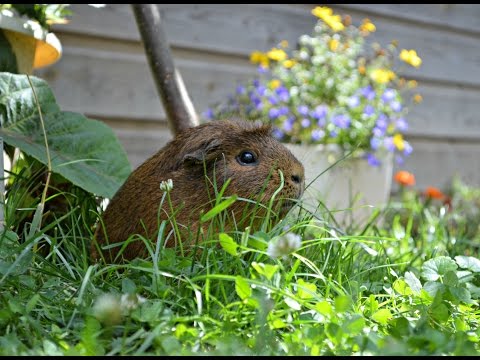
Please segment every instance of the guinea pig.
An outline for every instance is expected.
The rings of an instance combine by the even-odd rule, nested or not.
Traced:
[[[100,251],[106,261],[113,262],[147,256],[146,245],[140,239],[129,243],[118,258],[117,255],[122,246],[117,246],[102,250],[102,246],[117,243],[123,243],[131,234],[138,234],[156,240],[160,222],[167,219],[172,215],[170,206],[165,199],[160,209],[161,200],[164,192],[160,187],[161,183],[171,179],[173,186],[169,193],[176,221],[182,234],[182,246],[188,246],[188,239],[198,231],[201,211],[206,212],[215,205],[215,195],[228,180],[223,196],[237,195],[239,199],[249,199],[254,201],[236,201],[226,210],[233,215],[234,226],[244,225],[237,222],[257,204],[256,212],[259,204],[267,205],[274,196],[275,211],[283,217],[304,192],[304,167],[287,148],[271,135],[271,126],[260,122],[233,120],[216,120],[183,130],[155,154],[134,170],[113,197],[104,212],[95,232],[91,250],[93,259],[97,261],[101,258]],[[170,237],[164,246],[171,247],[175,246],[176,238]],[[281,180],[280,169],[283,175],[283,188]],[[171,230],[172,226],[169,221],[167,228]]]

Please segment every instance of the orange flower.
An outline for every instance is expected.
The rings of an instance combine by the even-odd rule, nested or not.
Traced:
[[[424,195],[428,198],[434,199],[438,199],[442,200],[442,199],[446,198],[446,195],[437,188],[435,187],[430,186],[428,187],[427,187],[424,193]]]
[[[415,178],[413,174],[407,171],[401,170],[402,171],[398,171],[395,175],[394,178],[396,182],[403,186],[413,186],[415,183]]]

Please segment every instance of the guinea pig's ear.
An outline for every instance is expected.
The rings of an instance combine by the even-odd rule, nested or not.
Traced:
[[[200,144],[200,147],[191,151],[184,155],[183,159],[183,163],[187,165],[192,165],[203,164],[204,161],[208,162],[216,158],[219,154],[221,150],[221,141],[218,139],[212,139],[212,140]]]

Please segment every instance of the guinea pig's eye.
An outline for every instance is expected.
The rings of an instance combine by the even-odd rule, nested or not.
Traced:
[[[257,162],[257,157],[254,152],[250,151],[242,151],[237,157],[237,161],[242,165],[255,165]]]

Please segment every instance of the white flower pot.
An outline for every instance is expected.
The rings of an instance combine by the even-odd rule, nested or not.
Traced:
[[[346,158],[333,165],[338,160],[344,157],[337,145],[307,145],[285,144],[290,150],[303,164],[305,168],[306,188],[303,198],[303,206],[312,211],[325,212],[325,208],[319,205],[319,201],[323,202],[328,210],[334,215],[337,221],[342,222],[348,219],[352,219],[354,224],[359,224],[367,220],[375,209],[386,204],[390,196],[393,162],[392,154],[387,154],[382,160],[382,165],[378,167],[371,166],[365,159],[357,157]]]

